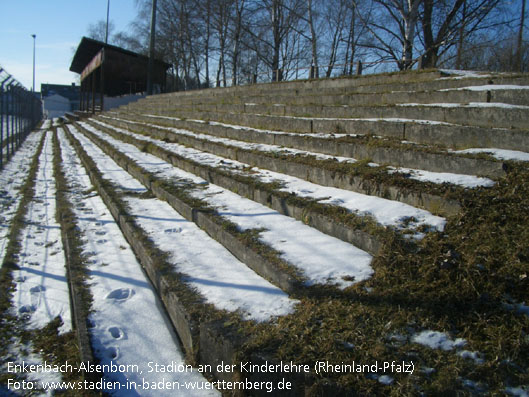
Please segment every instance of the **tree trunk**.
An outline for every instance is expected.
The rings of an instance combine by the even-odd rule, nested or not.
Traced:
[[[312,65],[311,65],[314,69],[311,69],[311,73],[314,70],[314,74],[310,78],[319,78],[318,56],[317,51],[317,39],[314,27],[313,20],[312,4],[312,0],[308,0],[308,18],[309,26],[311,34],[311,38],[312,60]]]
[[[273,38],[273,52],[272,61],[271,68],[272,66],[273,79],[276,80],[276,75],[278,81],[282,81],[282,74],[280,71],[280,66],[279,62],[280,58],[281,36],[281,0],[273,0],[272,9],[272,16]]]
[[[515,70],[521,73],[523,68],[522,63],[522,51],[523,35],[523,31],[525,16],[525,10],[526,0],[522,0],[521,16],[520,21],[520,25],[518,35],[517,50],[516,57]]]
[[[403,19],[404,27],[403,47],[402,64],[402,68],[406,70],[411,68],[413,64],[413,44],[418,18],[419,5],[421,4],[422,0],[407,0],[407,9],[405,10],[401,8],[400,12]]]

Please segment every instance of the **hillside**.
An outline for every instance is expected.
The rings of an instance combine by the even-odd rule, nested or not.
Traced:
[[[91,362],[106,365],[103,380],[121,385],[116,395],[131,395],[130,387],[140,395],[175,395],[168,385],[189,389],[185,381],[203,385],[196,395],[223,393],[291,395],[397,395],[498,394],[527,395],[529,391],[529,197],[529,75],[469,73],[431,70],[427,71],[277,83],[156,95],[96,116],[81,114],[58,123],[43,123],[1,171],[2,240],[2,327],[2,369],[16,362]],[[91,370],[46,374],[48,380],[97,381],[100,375]],[[41,381],[43,374],[3,371],[2,382],[13,391],[13,380]]]

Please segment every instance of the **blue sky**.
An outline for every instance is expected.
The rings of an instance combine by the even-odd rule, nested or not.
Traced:
[[[107,0],[0,0],[0,65],[11,74],[30,91],[32,85],[33,63],[33,41],[32,34],[36,34],[36,90],[40,91],[40,83],[61,84],[70,84],[78,81],[78,75],[68,71],[74,52],[82,37],[87,35],[89,25],[101,20],[106,20]],[[136,18],[137,12],[135,0],[110,0],[110,18],[114,23],[116,32],[129,30],[129,24]]]

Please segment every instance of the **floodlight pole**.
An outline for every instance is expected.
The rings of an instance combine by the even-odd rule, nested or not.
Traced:
[[[32,34],[34,45],[33,46],[33,82],[32,91],[34,94],[35,90],[35,50],[36,34]]]
[[[156,8],[157,0],[152,0],[151,28],[150,33],[150,38],[149,57],[148,62],[147,85],[147,95],[153,95],[153,74],[154,58],[155,36],[156,12]]]
[[[109,22],[109,10],[110,0],[107,0],[107,14],[106,27],[105,44],[108,44],[108,40]]]

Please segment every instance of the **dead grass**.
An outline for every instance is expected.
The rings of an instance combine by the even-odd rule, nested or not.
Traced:
[[[525,166],[516,168],[493,189],[477,190],[466,200],[463,214],[450,220],[444,233],[431,233],[416,247],[405,247],[397,240],[372,262],[375,272],[371,279],[350,288],[341,296],[322,296],[304,299],[295,315],[278,319],[278,326],[259,325],[252,332],[256,337],[247,348],[252,351],[267,351],[278,359],[309,363],[319,359],[335,363],[398,361],[415,362],[414,374],[389,374],[396,379],[390,388],[363,374],[333,374],[329,376],[348,390],[353,390],[360,394],[417,394],[436,395],[481,393],[465,385],[464,380],[478,381],[486,392],[503,394],[505,387],[529,384],[527,365],[529,361],[529,316],[518,313],[505,305],[529,301],[527,242],[529,238],[529,171]],[[464,349],[479,352],[485,361],[482,365],[458,356],[455,351],[434,350],[411,342],[411,336],[425,329],[446,332],[453,338],[463,338],[468,342]],[[424,368],[434,368],[430,375]]]

